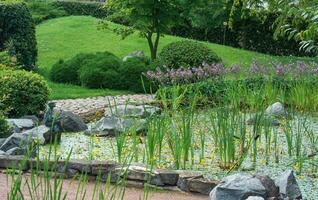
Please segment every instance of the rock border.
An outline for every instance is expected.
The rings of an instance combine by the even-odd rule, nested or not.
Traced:
[[[43,170],[45,162],[49,162],[50,171],[56,171],[58,175],[63,173],[65,179],[73,178],[79,175],[84,174],[90,177],[96,177],[100,176],[102,182],[106,182],[109,177],[111,183],[116,183],[119,178],[125,178],[126,182],[126,186],[130,186],[142,188],[147,184],[148,186],[159,189],[177,191],[198,193],[208,195],[219,182],[219,181],[205,179],[202,174],[181,170],[150,169],[143,165],[139,164],[132,164],[127,167],[121,165],[113,161],[100,161],[92,160],[94,161],[80,160],[69,160],[68,162],[62,161],[38,161],[35,159],[28,159],[24,156],[0,155],[0,169],[4,170],[9,169],[21,170],[26,173],[32,169],[38,169]]]

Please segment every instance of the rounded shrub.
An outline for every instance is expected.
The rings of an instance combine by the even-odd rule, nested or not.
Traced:
[[[13,71],[11,70],[0,70],[0,93],[4,98],[0,105],[0,110],[8,110],[8,117],[18,117],[29,114],[36,114],[40,111],[45,109],[45,106],[48,100],[49,93],[49,89],[47,84],[44,79],[40,76],[31,72],[24,71],[18,70]]]
[[[66,61],[62,60],[63,59],[60,60],[52,66],[50,73],[50,79],[55,82],[60,83],[80,84],[79,75],[79,71],[80,69],[84,64],[86,60],[93,59],[95,55],[93,54],[79,54],[77,55],[71,59]]]
[[[0,112],[0,138],[4,138],[9,137],[11,133],[9,124],[8,123],[6,120],[5,116]]]
[[[182,67],[195,67],[199,66],[204,62],[210,64],[214,63],[218,63],[222,61],[214,52],[205,45],[201,43],[192,41],[184,40],[186,41],[180,41],[171,43],[165,46],[160,53],[157,63],[162,66],[164,65],[170,68],[176,69]]]
[[[125,62],[124,62],[119,71],[121,79],[120,80],[120,88],[123,89],[135,92],[145,92],[145,89],[148,90],[150,85],[149,81],[146,78],[141,75],[151,69],[149,69],[149,65],[147,65],[147,59],[143,58],[134,57],[129,59]]]
[[[80,82],[84,86],[91,88],[118,88],[120,76],[118,72],[120,67],[121,67],[122,61],[117,57],[113,54],[108,52],[98,52],[92,57],[83,61],[82,66],[79,71]]]

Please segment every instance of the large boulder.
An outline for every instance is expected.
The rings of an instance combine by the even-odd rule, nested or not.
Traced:
[[[81,118],[77,115],[71,112],[67,111],[66,111],[64,112],[63,112],[59,115],[60,125],[61,130],[59,131],[68,132],[79,132],[87,130],[88,127],[87,126]]]
[[[270,197],[273,192],[269,191],[274,187],[273,182],[269,181],[267,176],[260,180],[259,177],[245,174],[235,174],[224,178],[210,193],[210,200],[244,200],[251,196],[260,197],[265,199]]]
[[[278,186],[279,190],[280,197],[284,199],[302,199],[302,194],[297,182],[297,181],[292,170],[288,170],[284,172],[275,180],[275,184]]]
[[[43,145],[49,143],[55,139],[55,138],[54,134],[51,133],[50,128],[45,126],[46,125],[43,125],[36,127],[32,129],[25,131],[22,133],[20,134],[28,138],[31,138],[38,141],[39,144]],[[57,137],[60,137],[59,134]],[[57,138],[59,139],[61,138]]]
[[[128,59],[138,57],[139,58],[143,58],[144,56],[144,52],[142,51],[135,51],[133,52],[128,54],[128,55],[123,58],[123,60],[125,63]]]
[[[148,105],[116,105],[118,106],[108,107],[105,110],[105,116],[107,117],[114,116],[119,117],[132,118],[136,117],[141,118],[145,118],[159,112],[160,110],[160,108],[154,106]]]
[[[6,152],[11,149],[16,148],[14,147],[26,148],[27,146],[32,147],[33,139],[29,137],[20,133],[14,133],[4,141],[2,145],[0,146],[0,150]]]
[[[92,125],[92,127],[89,127],[91,128],[84,133],[87,135],[108,136],[115,136],[116,134],[124,132],[128,130],[132,130],[132,129],[136,131],[136,133],[141,134],[145,132],[146,130],[146,120],[142,119],[132,118],[127,118],[109,117],[103,117],[102,119],[97,122],[97,123]]]
[[[32,129],[35,125],[33,121],[34,120],[28,119],[7,119],[8,124],[12,127],[13,127],[13,131],[17,133],[19,133],[23,131],[24,130]]]
[[[282,103],[278,102],[277,102],[273,104],[268,107],[267,108],[265,111],[265,115],[276,118],[283,118],[287,117],[288,114],[284,107]]]

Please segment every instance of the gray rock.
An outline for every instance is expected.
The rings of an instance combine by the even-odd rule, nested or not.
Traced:
[[[249,175],[243,174],[235,174],[224,178],[211,192],[210,195],[210,200],[244,200],[250,196],[257,196],[261,197],[266,198],[267,194],[266,188],[262,185],[261,181],[255,177]]]
[[[0,158],[1,162],[0,163],[0,169],[11,169],[22,170],[24,171],[29,169],[29,165],[28,160],[25,159],[25,156],[17,156],[1,155]]]
[[[278,188],[275,184],[274,180],[272,180],[269,176],[265,176],[257,175],[255,177],[260,180],[262,184],[265,188],[267,192],[267,196],[265,197],[266,199],[273,198],[278,198],[279,196],[279,192]]]
[[[194,179],[204,178],[202,177],[204,176],[200,174],[195,172],[180,171],[179,175],[179,179],[178,180],[177,185],[179,189],[186,192],[190,192],[189,185],[188,186],[189,180]]]
[[[114,136],[118,133],[121,133],[127,130],[134,129],[139,134],[144,133],[146,130],[146,120],[142,119],[136,119],[132,118],[124,119],[126,118],[108,117],[103,117],[102,119],[97,122],[97,123],[92,125],[92,126],[89,130],[84,133],[87,135],[108,136]]]
[[[164,186],[164,184],[157,170],[150,169],[144,166],[140,165],[131,165],[127,167],[119,167],[114,170],[112,178],[112,182],[114,182],[118,181],[118,178],[124,178],[131,181],[135,181],[144,183],[148,183],[152,185],[160,186]]]
[[[6,155],[6,152],[0,150],[0,157],[2,155]]]
[[[277,102],[273,104],[266,108],[268,109],[265,110],[265,114],[268,116],[278,118],[282,118],[287,117],[287,112],[284,107],[282,103],[278,102]]]
[[[79,132],[87,130],[87,126],[81,118],[77,115],[71,112],[65,111],[67,112],[62,112],[59,116],[60,121],[61,131],[68,132]]]
[[[15,156],[18,155],[26,155],[28,153],[26,148],[24,147],[15,147],[11,149],[10,149],[4,153],[7,155]]]
[[[130,117],[134,117],[145,118],[159,112],[160,110],[160,108],[154,106],[148,105],[116,105],[118,106],[108,107],[105,110],[105,116],[108,117],[112,116],[121,117],[126,117],[124,118]]]
[[[34,115],[24,115],[24,116],[20,118],[24,119],[28,119],[32,120],[35,125],[39,125],[40,121],[38,117]]]
[[[144,56],[144,52],[142,51],[135,51],[133,52],[128,54],[128,55],[123,58],[124,63],[125,62],[130,58],[139,57],[139,58],[143,58]]]
[[[196,178],[192,179],[189,179],[188,182],[188,187],[189,191],[199,193],[208,195],[213,189],[214,188],[216,187],[218,183],[217,181],[213,181],[202,178]]]
[[[177,171],[167,170],[157,170],[159,174],[159,175],[161,178],[162,182],[166,185],[174,186],[178,184],[177,183],[179,178],[179,173],[175,172]]]
[[[20,133],[15,133],[13,134],[5,140],[5,142],[1,145],[0,150],[6,152],[11,149],[16,148],[14,147],[19,147],[32,146],[32,138],[30,138],[27,136]]]
[[[279,193],[281,197],[281,198],[286,199],[286,198],[291,199],[302,199],[302,195],[296,179],[292,170],[288,170],[284,172],[275,180],[276,187],[277,185],[279,189]]]
[[[43,145],[48,143],[54,139],[54,138],[51,133],[49,128],[44,125],[42,125],[37,127],[36,127],[30,130],[24,131],[24,132],[20,134],[23,135],[26,137],[31,138],[38,141],[39,143],[39,144]]]
[[[12,126],[14,130],[14,132],[20,133],[21,132],[24,130],[32,129],[35,125],[33,121],[30,119],[7,119],[8,122],[10,126]]]
[[[6,138],[0,138],[0,148],[2,145],[6,140]]]
[[[250,196],[245,200],[266,200],[262,197],[254,196]]]

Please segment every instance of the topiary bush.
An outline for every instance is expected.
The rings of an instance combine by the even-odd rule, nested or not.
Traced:
[[[120,76],[120,89],[123,89],[131,91],[141,93],[139,92],[144,92],[149,89],[150,85],[150,83],[142,74],[150,70],[148,63],[148,62],[145,58],[141,58],[135,57],[134,58],[130,58],[125,62],[123,64],[120,68],[119,70]]]
[[[29,11],[25,3],[18,1],[0,1],[0,50],[8,49],[10,56],[16,56],[18,63],[21,64],[24,69],[29,70],[34,70],[37,56],[37,52],[35,30],[35,26],[33,20]]]
[[[114,89],[119,87],[120,74],[118,73],[120,66],[121,68],[122,61],[117,57],[113,54],[108,52],[98,52],[93,57],[84,60],[82,66],[79,71],[79,75],[80,81],[82,85],[91,88],[110,88]]]
[[[94,59],[95,54],[79,54],[77,55],[71,59],[66,61],[62,60],[63,59],[60,60],[52,66],[50,73],[50,79],[55,82],[60,83],[67,83],[79,85],[80,84],[79,73],[80,68],[84,65],[85,61],[90,59]]]
[[[199,66],[204,62],[209,64],[222,62],[222,60],[211,50],[208,47],[201,43],[185,40],[187,41],[182,41],[174,42],[169,44],[164,47],[159,55],[158,61],[157,61],[159,65],[163,66],[164,65],[170,68],[176,69],[182,67],[195,67]]]
[[[0,138],[4,138],[9,137],[11,133],[9,124],[8,123],[6,120],[5,116],[0,112]]]
[[[25,115],[32,114],[36,114],[40,111],[45,109],[46,104],[48,100],[49,93],[49,89],[47,84],[44,79],[40,76],[31,72],[19,70],[11,71],[13,70],[0,70],[0,94],[5,97],[0,105],[0,110],[8,110],[8,117],[19,117]]]

